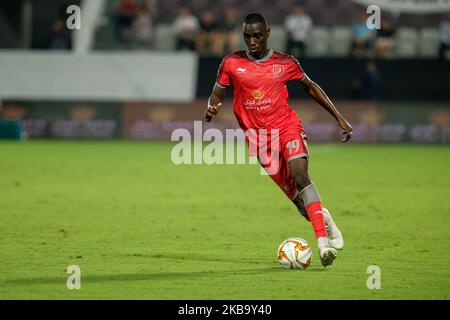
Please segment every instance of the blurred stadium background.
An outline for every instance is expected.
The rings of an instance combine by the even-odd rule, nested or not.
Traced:
[[[333,0],[283,1],[258,0],[242,3],[232,0],[211,1],[106,0],[77,1],[53,0],[0,0],[0,92],[2,128],[0,136],[29,138],[168,139],[173,129],[179,127],[192,128],[192,121],[201,119],[207,97],[210,93],[221,58],[231,49],[244,48],[239,31],[241,19],[250,11],[262,12],[267,18],[271,27],[270,47],[282,51],[287,51],[289,34],[284,24],[296,4],[300,4],[312,21],[304,52],[293,51],[310,77],[320,84],[349,118],[355,128],[355,140],[363,142],[421,142],[446,143],[450,142],[449,79],[449,54],[443,45],[449,22],[447,1],[432,1],[425,5],[420,1],[404,1],[400,6],[394,1],[382,8],[382,18],[390,20],[393,27],[393,46],[386,55],[379,56],[375,49],[376,36],[363,56],[352,54],[353,27],[361,13],[365,13],[368,1]],[[187,47],[179,48],[179,36],[175,28],[177,17],[187,4],[198,23],[207,10],[212,11],[216,37],[223,40],[218,50],[212,49],[215,44]],[[305,95],[299,87],[290,85],[291,103],[304,120],[312,141],[334,141],[337,131],[331,119],[309,101],[301,102]],[[65,9],[72,4],[81,6],[81,30],[70,31],[64,26],[69,16]],[[212,126],[223,128],[236,125],[229,106]],[[230,11],[236,12],[228,24],[222,15]]]
[[[391,0],[251,0],[247,1],[227,0],[0,0],[0,298],[233,299],[449,299],[449,226],[450,61],[450,0]],[[303,44],[294,50],[307,74],[321,85],[355,129],[352,142],[341,146],[336,123],[323,109],[306,96],[299,84],[289,84],[291,105],[301,116],[310,140],[312,177],[345,236],[346,247],[332,268],[323,269],[314,251],[312,264],[306,272],[291,272],[280,269],[275,252],[282,240],[297,235],[313,243],[313,231],[269,177],[259,175],[259,166],[178,166],[169,161],[174,142],[168,142],[174,129],[183,128],[193,131],[193,122],[202,118],[221,58],[233,48],[243,48],[239,27],[244,16],[253,10],[266,16],[272,29],[269,47],[286,52],[292,46],[293,34],[287,31],[286,20],[298,3],[313,22]],[[381,17],[389,20],[392,27],[374,35],[356,23],[369,4],[381,4]],[[221,130],[238,127],[232,113],[231,89],[224,108],[212,123],[203,123],[203,129],[214,127]],[[67,290],[65,267],[78,264],[82,271],[82,290]],[[367,289],[367,265],[381,266],[382,290]],[[81,30],[67,30],[68,5],[81,6]],[[194,31],[177,33],[176,25],[186,25]],[[379,37],[389,46],[379,52]],[[356,35],[367,44],[355,46]],[[199,24],[201,17],[211,22]]]

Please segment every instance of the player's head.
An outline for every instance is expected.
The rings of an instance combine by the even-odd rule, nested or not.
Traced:
[[[243,25],[243,32],[244,40],[251,54],[258,57],[261,53],[267,49],[267,40],[270,34],[270,28],[268,28],[267,23],[265,17],[260,14],[256,13],[251,13],[245,17]]]

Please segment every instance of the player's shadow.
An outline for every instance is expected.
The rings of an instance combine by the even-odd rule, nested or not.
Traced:
[[[204,278],[220,278],[246,275],[248,276],[275,273],[292,272],[295,274],[300,271],[294,270],[283,270],[275,259],[270,265],[266,262],[254,259],[244,259],[237,257],[222,257],[189,253],[184,255],[162,254],[128,254],[127,257],[150,259],[175,260],[179,262],[186,261],[227,263],[231,263],[228,270],[207,271],[179,272],[159,272],[155,273],[149,272],[122,274],[99,274],[91,275],[82,273],[82,279],[84,283],[93,283],[115,281],[155,281],[174,280],[179,279],[183,280],[190,279],[196,280]],[[6,281],[7,284],[27,285],[42,284],[57,284],[64,283],[67,279],[67,275],[62,276],[50,277],[40,277],[12,279]],[[232,268],[233,264],[261,265],[255,268],[238,269]],[[321,272],[327,269],[323,268],[310,266],[306,272]]]
[[[139,254],[127,255],[138,257],[155,259],[180,260],[192,261],[211,262],[229,263],[250,264],[263,264],[262,260],[248,259],[244,259],[240,257],[235,258],[231,257],[226,258],[209,255],[194,254],[190,254],[180,255],[175,256],[172,254]],[[321,272],[327,270],[322,267],[314,267],[310,266],[307,270],[310,272]],[[274,260],[273,263],[278,265],[278,262]],[[273,269],[279,269],[279,267],[275,268]]]
[[[190,254],[181,255],[175,256],[172,254],[133,254],[132,256],[147,258],[155,259],[180,260],[194,261],[211,262],[218,262],[222,263],[226,262],[228,263],[251,264],[260,264],[264,263],[260,260],[250,259],[244,259],[239,257],[235,258],[231,257],[227,258],[221,257],[215,257],[210,255]],[[307,269],[309,273],[310,272],[321,272],[327,270],[324,268],[319,266],[315,267],[311,266]],[[278,265],[278,262],[274,260],[273,263]],[[279,267],[275,268],[273,269],[279,269]]]
[[[327,269],[323,267],[318,266],[316,267],[309,267],[307,270],[307,272],[323,272],[327,270]]]
[[[126,255],[140,258],[159,259],[167,260],[186,261],[214,262],[227,263],[250,264],[261,264],[264,262],[260,260],[238,257],[228,257],[209,255],[204,255],[195,253],[179,254],[173,255],[175,254],[166,254],[162,253],[154,254],[139,254],[135,253]]]
[[[113,274],[82,275],[82,282],[87,284],[92,283],[116,281],[158,281],[175,280],[179,279],[184,280],[188,279],[197,280],[203,278],[221,278],[229,276],[257,275],[276,272],[280,268],[272,267],[264,267],[266,268],[230,270],[222,271],[208,271],[186,272],[169,272],[147,273]],[[13,279],[5,281],[5,284],[29,285],[44,284],[63,284],[67,281],[67,276],[59,277],[41,277],[29,278]]]
[[[266,267],[253,269],[247,269],[208,271],[182,272],[166,272],[148,273],[144,272],[140,273],[118,274],[106,274],[82,275],[82,282],[87,284],[94,283],[117,281],[150,281],[183,280],[199,280],[203,278],[211,279],[216,278],[224,279],[223,278],[238,276],[248,276],[279,273],[292,273],[292,275],[298,275],[303,273],[305,271],[291,270],[284,270],[277,266],[270,267]],[[4,284],[11,285],[28,285],[51,284],[64,284],[67,279],[67,275],[64,276],[27,278],[11,279],[4,282]],[[311,267],[305,272],[322,272],[327,269],[320,267]]]

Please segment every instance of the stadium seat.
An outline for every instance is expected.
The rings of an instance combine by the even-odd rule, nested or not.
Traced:
[[[310,57],[322,57],[328,55],[329,46],[330,38],[330,33],[327,27],[319,26],[313,26],[312,34],[308,42],[307,51],[307,55]]]
[[[350,51],[352,36],[352,30],[350,26],[337,26],[331,29],[330,36],[330,47],[331,55],[337,57],[344,57],[349,55]]]
[[[422,28],[419,33],[419,51],[421,57],[432,58],[436,58],[438,54],[439,44],[439,37],[438,30],[434,28]]]
[[[173,28],[171,24],[160,24],[156,26],[155,31],[155,49],[158,50],[175,50],[175,34]]]
[[[419,39],[418,34],[415,28],[403,27],[404,28],[399,28],[397,33],[396,40],[396,46],[395,48],[396,56],[400,58],[412,58],[417,56],[418,50],[418,41]]]

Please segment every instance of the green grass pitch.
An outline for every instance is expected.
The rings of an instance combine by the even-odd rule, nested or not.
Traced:
[[[0,299],[450,299],[450,148],[446,146],[406,145],[311,144],[311,175],[321,194],[325,207],[329,208],[344,235],[346,245],[330,268],[321,267],[311,226],[300,215],[269,177],[260,175],[256,165],[173,165],[170,160],[171,143],[145,142],[28,141],[24,142],[0,142]],[[312,265],[305,271],[282,269],[276,258],[276,250],[284,239],[295,236],[307,239],[314,247]],[[77,264],[81,270],[81,290],[68,290],[66,267]],[[381,271],[381,289],[369,290],[366,285],[369,265],[378,265]]]

